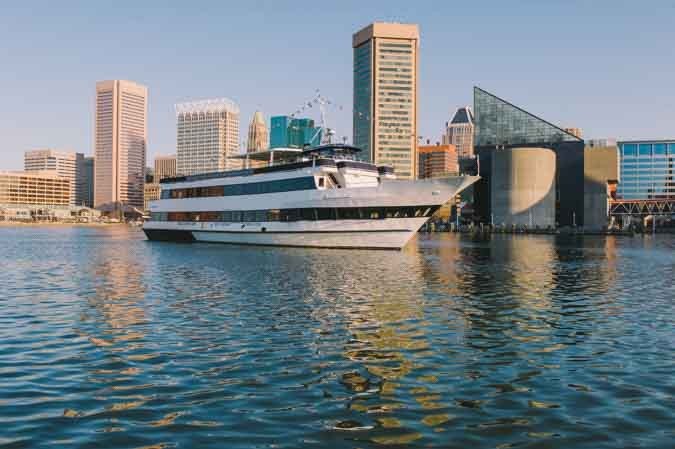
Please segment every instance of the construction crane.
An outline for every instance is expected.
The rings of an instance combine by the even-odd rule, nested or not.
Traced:
[[[319,143],[326,144],[332,143],[332,138],[335,134],[335,130],[327,126],[326,113],[326,107],[329,106],[336,108],[341,111],[343,107],[323,96],[318,89],[317,89],[314,97],[302,105],[293,113],[289,116],[294,117],[302,114],[307,110],[315,106],[319,106],[321,123],[312,137],[310,141],[312,143],[323,130],[322,141]]]

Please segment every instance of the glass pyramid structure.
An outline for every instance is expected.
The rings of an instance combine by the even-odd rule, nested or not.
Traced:
[[[549,146],[564,142],[583,142],[583,140],[548,122],[492,94],[474,86],[475,141],[474,146],[479,147],[493,146],[498,147],[527,146],[536,145]]]

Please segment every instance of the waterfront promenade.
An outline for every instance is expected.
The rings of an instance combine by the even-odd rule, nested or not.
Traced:
[[[673,371],[675,238],[667,235],[624,237],[603,236],[495,235],[479,242],[460,234],[420,234],[401,252],[323,250],[148,242],[139,229],[127,226],[73,227],[0,227],[0,232],[0,407],[0,447],[199,448],[302,447],[361,448],[397,447],[478,448],[511,447],[582,448],[671,447],[675,424]]]

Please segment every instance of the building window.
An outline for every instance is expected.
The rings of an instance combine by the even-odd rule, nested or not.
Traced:
[[[666,144],[662,143],[658,143],[653,145],[653,151],[654,155],[663,156],[667,154],[667,149]]]
[[[639,155],[642,156],[651,156],[651,152],[652,146],[651,144],[639,144]]]
[[[635,144],[624,144],[623,147],[623,155],[625,156],[632,157],[637,156],[637,145]]]

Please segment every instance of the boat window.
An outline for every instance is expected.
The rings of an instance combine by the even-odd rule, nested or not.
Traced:
[[[223,196],[232,196],[247,195],[304,190],[312,190],[317,188],[314,176],[278,180],[226,185],[195,188],[170,189],[167,198],[177,199],[188,198]]]
[[[335,187],[339,189],[339,188],[343,188],[342,187],[339,183],[335,177],[332,173],[329,173],[329,178],[334,186]]]
[[[391,218],[429,217],[437,210],[439,206],[419,206],[415,207],[381,207],[359,208],[354,207],[342,208],[311,208],[232,211],[215,212],[211,211],[154,213],[151,214],[151,221],[203,221],[240,222],[271,222],[278,221],[287,222],[294,221],[337,220],[381,219]]]
[[[281,211],[278,209],[273,209],[268,211],[267,212],[267,221],[275,222],[276,221],[280,221],[281,217]]]
[[[308,208],[304,209],[300,209],[300,214],[301,220],[309,221],[313,221],[316,220],[315,211],[315,209],[311,208]]]
[[[281,215],[282,219],[281,221],[297,221],[299,218],[299,209],[286,209],[281,211]]]
[[[320,220],[332,220],[336,219],[336,215],[335,210],[334,208],[318,208],[317,210],[316,208],[317,214],[317,219]]]
[[[325,181],[324,177],[319,177],[318,180],[318,186],[320,187],[324,187],[325,185]]]

